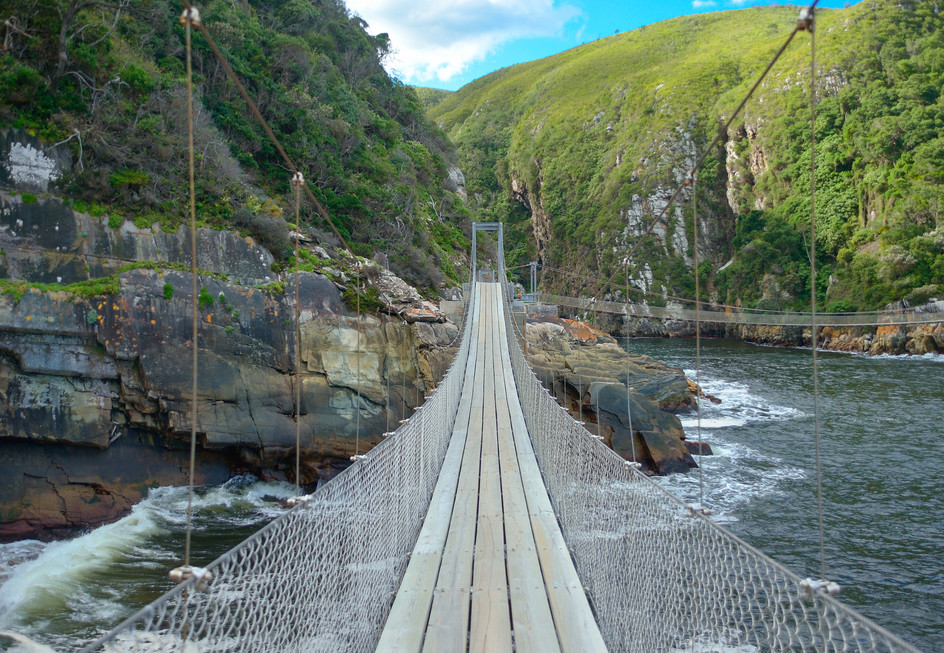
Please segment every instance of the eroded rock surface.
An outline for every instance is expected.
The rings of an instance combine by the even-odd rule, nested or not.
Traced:
[[[150,487],[185,483],[192,421],[193,289],[191,274],[151,264],[117,274],[119,291],[86,299],[67,291],[32,287],[0,296],[0,512],[0,540],[29,536],[47,537],[121,517]],[[301,272],[297,298],[294,275],[283,276],[285,295],[252,286],[275,280],[270,255],[251,240],[229,232],[197,230],[201,268],[212,274],[198,278],[198,387],[196,411],[198,442],[198,482],[221,482],[231,473],[253,472],[268,478],[294,478],[296,384],[300,385],[301,483],[313,483],[331,474],[354,453],[363,453],[413,411],[444,374],[456,349],[458,329],[418,295],[389,285],[388,314],[359,317],[344,304],[338,283],[321,274]],[[0,216],[0,239],[5,249],[0,277],[20,281],[69,283],[114,272],[134,260],[175,262],[189,252],[190,233],[140,230],[127,223],[112,230],[103,219],[76,213],[54,198],[27,205],[6,195]],[[423,317],[410,321],[407,309],[419,311]],[[300,319],[296,338],[296,305]]]
[[[680,369],[671,367],[646,356],[626,353],[613,338],[585,323],[549,316],[529,317],[526,327],[527,357],[539,380],[553,392],[575,418],[583,420],[592,433],[599,433],[607,444],[625,458],[641,462],[645,471],[655,474],[685,472],[696,465],[684,443],[685,435],[680,422],[673,413],[693,407],[694,399],[688,381]]]

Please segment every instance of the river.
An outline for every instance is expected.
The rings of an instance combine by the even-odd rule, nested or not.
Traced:
[[[944,377],[944,356],[878,357],[820,352],[818,405],[822,468],[826,575],[843,586],[839,599],[924,651],[944,651]],[[820,577],[813,405],[812,356],[808,350],[761,347],[736,341],[704,340],[699,377],[705,391],[723,400],[719,405],[702,402],[701,433],[719,455],[703,458],[704,503],[727,528],[803,577]],[[646,354],[682,368],[695,379],[695,344],[693,340],[631,339],[630,351]],[[660,479],[672,492],[695,504],[700,499],[698,472]],[[697,437],[698,419],[686,414],[682,421],[689,438]]]
[[[839,598],[924,651],[944,650],[944,454],[944,357],[873,357],[820,353],[820,405],[827,576],[844,586]],[[703,474],[678,475],[659,480],[687,501],[698,502],[700,481],[704,488],[704,502],[728,528],[802,576],[820,576],[814,461],[811,358],[809,351],[757,347],[740,342],[709,340],[703,342],[700,381],[707,392],[723,400],[721,404],[702,403],[701,433],[718,454],[703,459]],[[74,649],[115,625],[171,586],[165,572],[180,562],[188,494],[181,488],[157,488],[125,518],[71,540],[49,544],[27,541],[0,545],[0,630],[15,630],[62,651]],[[240,476],[222,487],[200,492],[195,503],[194,564],[204,565],[283,511],[277,500],[294,494],[294,487]],[[695,344],[690,340],[632,339],[628,348],[682,367],[694,378]],[[693,415],[681,416],[689,437],[696,437],[698,421]]]
[[[69,540],[47,543],[29,540],[0,545],[0,631],[13,631],[60,651],[73,651],[99,636],[172,587],[166,573],[182,562],[188,495],[187,488],[155,488],[127,517]],[[278,501],[295,495],[293,484],[260,482],[253,476],[240,476],[219,487],[200,490],[194,500],[193,515],[192,564],[204,566],[285,511]],[[0,651],[5,647],[0,637]]]

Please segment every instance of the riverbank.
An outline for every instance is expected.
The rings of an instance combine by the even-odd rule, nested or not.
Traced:
[[[897,324],[904,307],[891,307],[880,313],[864,315],[862,319],[877,323],[869,326],[821,326],[816,333],[819,349],[875,355],[919,355],[944,353],[944,301],[935,301],[910,310],[936,320],[926,323]],[[578,309],[560,306],[560,315],[564,317],[593,322],[597,327],[615,337],[644,337],[688,338],[696,336],[696,324],[690,320],[631,317],[628,322],[622,315],[605,313],[592,313]],[[756,344],[787,347],[810,347],[812,340],[811,329],[807,327],[747,324],[733,324],[705,321],[699,326],[701,335],[708,338],[739,340]],[[821,315],[822,322],[828,322],[830,315]],[[710,319],[711,311],[705,310],[704,315]]]

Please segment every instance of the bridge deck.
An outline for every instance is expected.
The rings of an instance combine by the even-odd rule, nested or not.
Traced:
[[[498,284],[479,284],[471,316],[474,325],[463,393],[453,434],[425,522],[378,645],[378,651],[601,651],[606,649],[557,523],[532,450],[513,379]]]

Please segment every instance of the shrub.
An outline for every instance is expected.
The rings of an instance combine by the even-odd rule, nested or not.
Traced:
[[[153,79],[149,73],[135,64],[127,64],[120,72],[120,78],[130,86],[132,90],[138,93],[146,93],[154,89],[155,84]]]
[[[163,287],[163,292],[165,299],[169,300],[173,298],[174,290],[173,286],[169,283],[165,283]]]
[[[237,226],[248,230],[250,234],[270,251],[277,260],[284,261],[291,244],[286,223],[281,218],[257,214],[245,206],[237,210],[232,218]]]
[[[141,170],[127,169],[122,169],[110,175],[109,179],[111,184],[116,188],[127,186],[133,189],[137,189],[151,182],[151,176],[147,173]]]
[[[3,64],[0,68],[4,71],[0,73],[0,98],[13,105],[23,105],[31,102],[39,90],[44,88],[46,83],[43,77],[37,72],[31,68],[15,62],[11,62],[7,56],[0,60]]]
[[[214,301],[212,296],[205,287],[202,287],[200,292],[198,296],[198,302],[201,308],[207,309],[213,305]]]
[[[38,197],[34,194],[28,193],[23,192],[21,198],[24,204],[31,204],[36,203]]]

